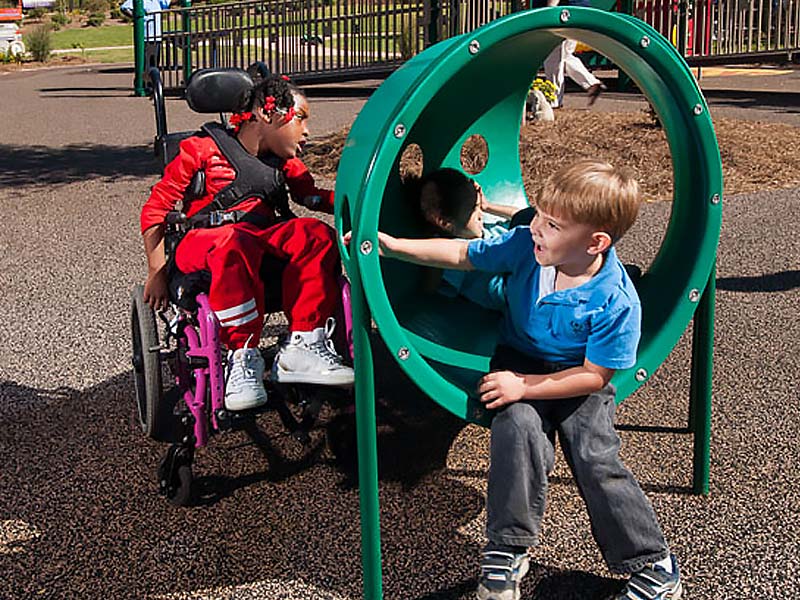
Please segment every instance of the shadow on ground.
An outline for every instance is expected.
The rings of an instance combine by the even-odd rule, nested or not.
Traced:
[[[800,113],[800,93],[792,92],[722,89],[704,89],[703,94],[713,105],[737,108],[769,108],[784,113]]]
[[[782,272],[765,274],[756,276],[738,277],[723,277],[717,279],[717,287],[722,290],[741,292],[779,292],[788,291],[800,287],[800,270],[792,270]]]
[[[267,461],[262,451],[240,432],[219,436],[196,457],[197,502],[190,508],[174,507],[158,494],[154,473],[165,447],[145,438],[137,426],[130,373],[123,373],[84,391],[65,388],[42,390],[0,381],[1,426],[0,447],[0,543],[0,598],[208,597],[223,588],[257,590],[261,597],[271,597],[286,583],[309,588],[308,598],[360,598],[359,514],[353,455],[335,456],[324,446],[324,429],[315,430],[315,447],[306,451],[284,433],[276,415],[264,415],[259,423],[271,440],[276,456]],[[395,367],[386,380],[392,382],[391,396],[384,388],[379,407],[379,432],[385,588],[386,598],[455,599],[473,597],[480,547],[457,530],[480,516],[484,496],[451,475],[445,467],[449,447],[464,424],[425,399]],[[528,581],[525,598],[573,598],[579,589],[581,598],[603,598],[613,581],[582,573],[547,572],[538,566],[542,573]],[[376,362],[381,366],[386,358],[379,350]]]
[[[155,470],[164,447],[145,439],[136,425],[130,373],[123,373],[87,390],[38,390],[7,382],[0,383],[0,404],[14,409],[4,412],[0,453],[3,468],[0,477],[0,598],[168,597],[179,592],[195,593],[217,587],[294,582],[328,590],[327,598],[359,596],[359,528],[357,491],[341,489],[342,474],[325,457],[318,457],[281,480],[274,482],[258,449],[239,433],[217,437],[207,449],[199,451],[194,469],[205,489],[225,488],[216,501],[184,509],[173,507],[157,493]],[[480,513],[483,500],[474,490],[441,474],[417,482],[411,489],[388,482],[381,487],[386,521],[396,523],[398,535],[419,541],[413,562],[394,565],[402,578],[387,588],[425,581],[429,590],[437,580],[447,580],[450,561],[467,565],[478,550],[457,539],[456,527]],[[265,414],[262,425],[288,462],[297,456],[296,442],[281,433],[277,418]],[[433,580],[412,565],[430,567],[442,558]],[[385,541],[388,547],[405,545],[389,531]]]
[[[156,175],[160,172],[159,165],[148,146],[119,146],[88,144],[84,145],[73,144],[61,147],[33,146],[19,146],[0,144],[0,187],[64,184],[91,179],[115,179],[126,176],[137,177]]]

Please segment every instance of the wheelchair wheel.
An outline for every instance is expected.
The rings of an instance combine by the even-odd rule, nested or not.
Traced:
[[[174,506],[188,506],[191,502],[193,497],[192,490],[192,482],[193,478],[192,467],[193,458],[191,451],[174,444],[168,450],[161,462],[158,471],[159,484],[162,492]]]
[[[143,299],[143,286],[139,285],[133,289],[131,307],[132,359],[134,384],[136,396],[139,423],[143,432],[152,439],[160,441],[168,441],[170,428],[174,418],[172,414],[172,406],[163,401],[163,388],[161,358],[154,311]]]

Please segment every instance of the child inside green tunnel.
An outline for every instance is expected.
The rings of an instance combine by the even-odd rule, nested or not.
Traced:
[[[528,224],[532,216],[533,208],[493,203],[488,201],[480,185],[460,171],[452,168],[440,168],[421,177],[409,177],[404,181],[405,195],[417,213],[427,235],[434,237],[454,238],[466,240],[485,239],[504,234],[515,224]],[[445,296],[454,297],[459,295],[486,308],[502,311],[505,307],[505,284],[503,275],[473,271],[447,269],[438,273],[439,277],[428,283]]]

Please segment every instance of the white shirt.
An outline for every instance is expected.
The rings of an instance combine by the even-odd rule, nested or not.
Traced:
[[[145,29],[145,41],[151,42],[160,41],[161,37],[161,18],[158,13],[169,8],[170,4],[170,0],[143,0],[143,6],[145,13],[144,23]],[[133,0],[125,0],[120,7],[123,10],[133,12]]]

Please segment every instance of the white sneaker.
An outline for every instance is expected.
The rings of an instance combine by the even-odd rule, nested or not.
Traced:
[[[263,358],[258,349],[250,348],[245,347],[229,354],[228,371],[225,392],[224,403],[227,410],[236,411],[254,408],[267,403],[267,393],[263,384],[265,365]]]
[[[324,327],[319,327],[310,332],[291,332],[276,356],[272,367],[271,376],[273,380],[282,383],[304,383],[346,387],[354,384],[354,370],[343,364],[342,359],[336,352],[331,338],[335,327],[335,318],[329,317]]]

